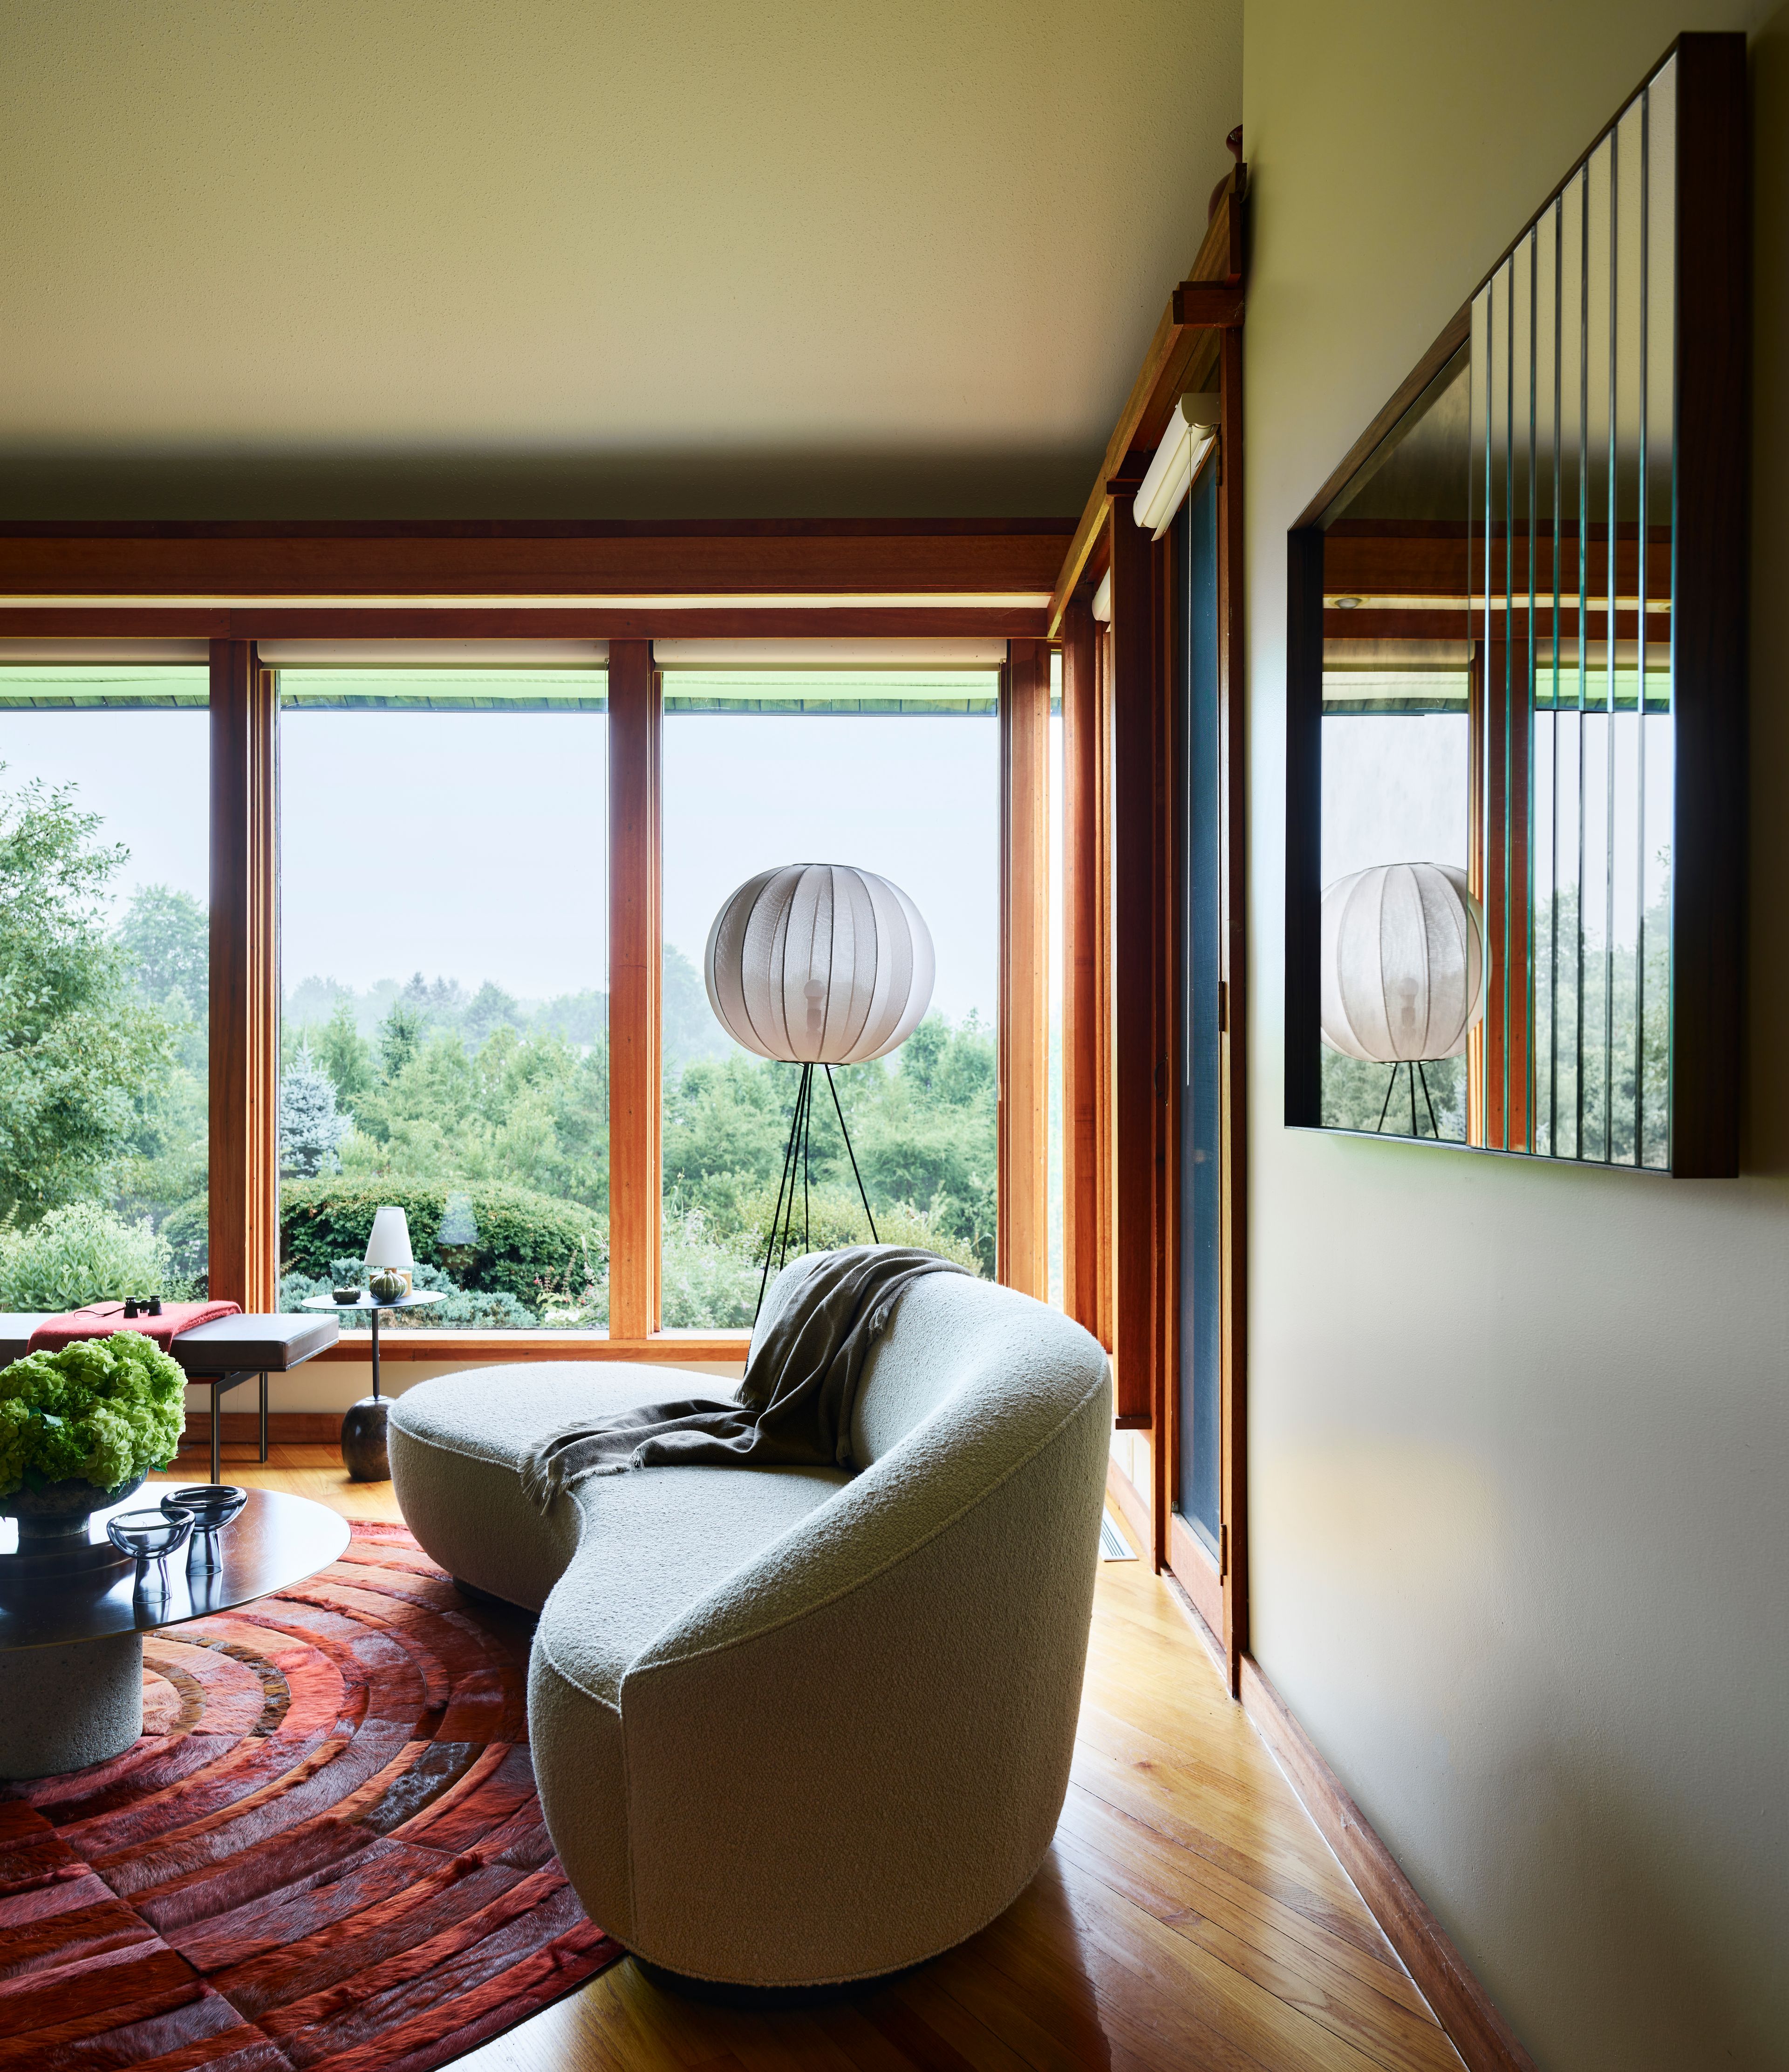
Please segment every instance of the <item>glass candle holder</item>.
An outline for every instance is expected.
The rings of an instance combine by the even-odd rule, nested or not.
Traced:
[[[192,1528],[188,1557],[188,1568],[211,1572],[223,1565],[218,1537],[223,1527],[236,1518],[247,1502],[247,1490],[236,1485],[206,1485],[179,1487],[161,1499],[164,1515],[183,1511],[191,1514]]]
[[[107,1520],[107,1532],[113,1544],[135,1560],[137,1582],[140,1587],[147,1580],[150,1562],[154,1562],[162,1592],[167,1590],[167,1557],[186,1544],[193,1528],[193,1514],[186,1509],[164,1505],[161,1509],[123,1512]]]

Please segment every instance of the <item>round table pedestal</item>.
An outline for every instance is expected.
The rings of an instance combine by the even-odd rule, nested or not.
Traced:
[[[383,1482],[390,1478],[388,1451],[388,1422],[390,1399],[371,1396],[356,1400],[344,1415],[340,1437],[343,1461],[351,1480],[360,1482]]]
[[[0,1653],[0,1778],[24,1780],[68,1772],[108,1759],[130,1746],[143,1730],[142,1635],[134,1631],[60,1645],[19,1648]]]

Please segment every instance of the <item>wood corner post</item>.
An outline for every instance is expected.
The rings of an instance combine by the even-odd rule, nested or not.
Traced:
[[[224,639],[210,642],[210,977],[209,988],[208,1293],[215,1298],[234,1300],[251,1314],[276,1308],[278,1268],[277,1125],[279,1029],[278,935],[277,704],[274,672],[261,665],[253,642]]]
[[[661,1202],[661,696],[650,639],[614,639],[609,644],[610,985],[610,1336],[646,1338],[659,1328]]]

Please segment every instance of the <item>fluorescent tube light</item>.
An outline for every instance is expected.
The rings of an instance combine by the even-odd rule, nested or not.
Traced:
[[[1216,442],[1221,413],[1219,397],[1215,393],[1183,395],[1174,405],[1168,425],[1137,492],[1133,511],[1137,524],[1151,530],[1153,537],[1158,540],[1171,524],[1203,460]]]

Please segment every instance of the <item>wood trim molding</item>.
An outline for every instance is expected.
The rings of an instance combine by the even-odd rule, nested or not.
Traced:
[[[1042,637],[1047,622],[1045,606],[944,601],[922,605],[851,602],[751,606],[723,600],[708,606],[631,603],[623,605],[390,602],[321,606],[283,601],[250,605],[160,602],[124,606],[101,605],[0,606],[0,639],[276,639],[970,638]]]
[[[615,1339],[649,1338],[658,1325],[661,1206],[660,1113],[661,871],[660,809],[661,700],[649,641],[619,639],[610,645],[608,675],[611,896],[610,1162],[611,1325]]]
[[[1050,649],[1045,642],[1011,642],[1001,705],[1001,1004],[998,1018],[998,1278],[1005,1284],[1043,1301],[1049,1295],[1049,905]]]
[[[1214,284],[1236,293],[1236,305],[1224,304],[1225,323],[1240,323],[1244,199],[1248,180],[1246,164],[1234,167],[1210,220],[1187,278],[1174,292],[1152,338],[1133,386],[1110,438],[1092,488],[1055,580],[1047,619],[1048,634],[1055,639],[1104,524],[1108,481],[1121,472],[1134,446],[1154,449],[1178,396],[1197,386],[1201,372],[1215,368],[1218,347],[1211,320],[1219,304],[1206,299],[1205,290]]]
[[[1096,628],[1086,594],[1077,594],[1063,621],[1063,1108],[1064,1308],[1110,1350],[1105,1284],[1110,1259],[1103,1242],[1105,1196],[1100,1160],[1103,987],[1100,982],[1103,898],[1100,706],[1096,660]]]
[[[1240,1689],[1241,1659],[1248,1646],[1248,1301],[1247,1254],[1248,1153],[1247,1066],[1248,1013],[1246,718],[1243,349],[1240,333],[1229,331],[1221,339],[1221,431],[1218,546],[1219,758],[1220,958],[1223,985],[1220,1038],[1223,1167],[1221,1251],[1221,1504],[1225,1536],[1222,1567],[1223,1623],[1228,1685],[1233,1697]]]
[[[1536,2072],[1534,2062],[1396,1860],[1252,1655],[1242,1659],[1240,1696],[1246,1712],[1427,2001],[1470,2072]]]
[[[213,1297],[236,1301],[249,1313],[274,1309],[278,1281],[277,1149],[278,1064],[276,698],[273,672],[259,666],[252,643],[227,639],[211,643],[209,701],[210,891],[208,1241],[208,1288]]]

